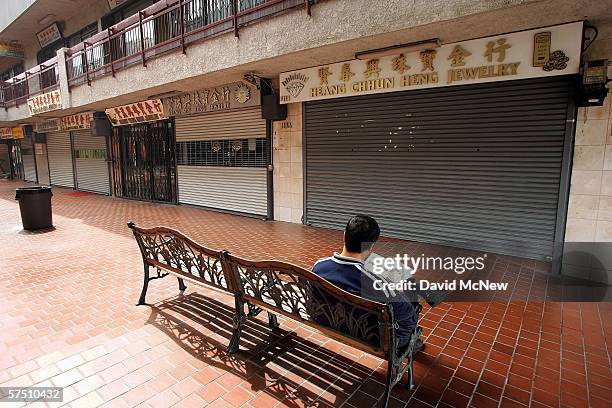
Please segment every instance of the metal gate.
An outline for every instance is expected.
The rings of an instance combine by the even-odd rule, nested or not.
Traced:
[[[76,177],[76,189],[94,192],[104,194],[110,194],[110,187],[107,157],[106,138],[99,136],[93,136],[90,129],[72,132],[74,150],[74,154]]]
[[[24,171],[24,177],[25,181],[37,182],[36,166],[33,143],[32,136],[28,135],[23,139],[21,141],[21,149],[22,159]]]
[[[436,243],[545,260],[551,260],[555,243],[560,240],[557,215],[565,200],[562,173],[566,167],[575,109],[570,103],[570,81],[566,78],[513,81],[364,96],[305,103],[306,223],[317,226],[342,228],[351,215],[362,213],[371,215],[379,220],[383,234],[416,241]]]
[[[114,129],[111,148],[113,159],[114,192],[117,196],[151,201],[176,202],[175,140],[173,123],[169,120],[118,127]]]
[[[56,132],[47,134],[47,147],[51,185],[74,188],[74,177],[72,153],[71,140],[70,132]]]

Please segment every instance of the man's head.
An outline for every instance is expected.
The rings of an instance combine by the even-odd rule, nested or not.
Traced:
[[[363,215],[356,215],[349,220],[346,226],[344,236],[344,242],[345,250],[352,253],[369,253],[371,250],[374,243],[378,240],[380,233],[380,229],[375,219],[371,217]]]

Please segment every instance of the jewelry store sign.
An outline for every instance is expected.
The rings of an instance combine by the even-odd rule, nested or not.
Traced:
[[[35,96],[27,100],[27,103],[30,115],[34,115],[38,114],[52,111],[62,109],[61,95],[59,90],[54,90],[47,93]]]
[[[194,92],[163,98],[162,101],[165,111],[168,116],[181,116],[199,113],[223,111],[240,108],[260,105],[260,92],[254,86],[239,82],[206,89],[199,90]]]
[[[582,35],[582,21],[546,28],[519,32],[443,45],[438,48],[362,60],[353,60],[283,73],[280,76],[280,99],[283,104],[306,101],[407,90],[540,77],[578,73],[579,69]]]
[[[167,118],[164,112],[164,108],[160,99],[151,99],[139,102],[107,109],[105,112],[113,126],[121,126],[139,123],[162,120]]]

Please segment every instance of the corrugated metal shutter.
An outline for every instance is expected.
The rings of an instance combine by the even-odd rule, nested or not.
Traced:
[[[372,215],[379,220],[383,234],[406,239],[541,259],[552,257],[570,86],[567,77],[441,88],[311,102],[305,104],[306,142],[306,220],[308,224],[325,227],[343,228],[349,216],[360,213]]]
[[[108,166],[106,158],[80,158],[75,152],[75,162],[77,189],[105,194],[110,194],[110,187]],[[92,136],[91,130],[80,130],[72,132],[74,150],[93,150],[106,152],[106,141],[104,137],[96,136]]]
[[[179,203],[195,205],[262,216],[267,216],[267,171],[265,167],[184,166],[178,165],[177,172]],[[261,112],[259,107],[251,109],[246,109],[176,118],[175,121],[177,142],[208,140],[217,140],[255,138],[266,138],[266,121],[261,118]]]
[[[24,170],[24,180],[32,182],[37,182],[36,169],[33,144],[32,140],[30,136],[26,136],[21,142],[21,149],[22,159]]]
[[[47,134],[47,143],[50,177],[51,185],[74,188],[74,183],[73,164],[72,157],[70,132],[55,132]]]
[[[189,166],[178,166],[178,178],[179,202],[181,203],[265,216],[267,215],[267,191],[266,168],[242,167]]]
[[[175,119],[176,132],[176,141],[216,140],[260,137],[266,137],[266,121],[261,118],[261,111],[259,107],[254,108],[242,109],[223,112],[187,116]]]

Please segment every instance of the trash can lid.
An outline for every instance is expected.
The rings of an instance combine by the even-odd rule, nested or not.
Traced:
[[[18,188],[17,187],[16,192],[20,194],[33,194],[50,192],[51,191],[51,187],[41,186],[35,186],[33,187],[26,187]]]

